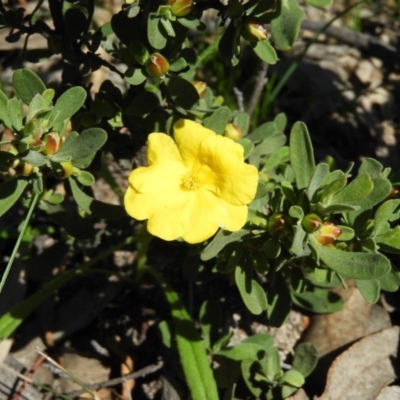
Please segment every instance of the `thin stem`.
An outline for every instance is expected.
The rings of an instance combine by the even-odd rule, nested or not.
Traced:
[[[5,270],[1,279],[0,286],[0,295],[2,291],[12,266],[22,240],[34,210],[40,195],[41,194],[36,194],[32,199],[28,212],[24,221],[19,235],[16,243]]]

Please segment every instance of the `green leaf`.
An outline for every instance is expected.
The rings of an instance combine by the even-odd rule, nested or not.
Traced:
[[[254,144],[249,140],[245,138],[240,138],[242,139],[237,140],[237,143],[241,145],[243,147],[244,151],[243,158],[246,159],[247,159],[252,152],[254,148]]]
[[[274,63],[275,65],[278,60],[278,58],[275,50],[270,43],[268,39],[258,41],[256,45],[254,45],[253,50],[258,57],[263,61],[268,64],[273,65]]]
[[[345,187],[334,195],[333,196],[330,203],[337,204],[359,205],[360,200],[365,198],[372,192],[374,185],[371,178],[368,174],[360,174],[352,181]]]
[[[291,48],[298,36],[301,24],[304,14],[302,10],[299,6],[297,0],[283,0],[279,3],[281,8],[277,18],[273,19],[271,23],[271,31],[274,42],[277,48],[281,50],[287,50]]]
[[[298,388],[304,385],[305,381],[304,377],[301,373],[294,369],[285,372],[280,380],[280,383],[285,383],[291,386]]]
[[[382,235],[376,237],[376,241],[382,249],[383,250],[392,253],[396,254],[400,254],[400,225],[399,225]]]
[[[316,169],[312,145],[306,125],[301,122],[296,122],[293,126],[291,131],[289,149],[290,147],[290,160],[293,171],[295,175],[296,183],[299,190],[307,188],[313,176]]]
[[[71,133],[59,152],[52,157],[52,161],[59,162],[69,158],[74,165],[79,168],[86,168],[90,163],[96,152],[103,146],[107,139],[107,134],[103,129],[97,128],[92,128],[85,130],[79,135],[71,137]],[[68,140],[70,136],[72,140]]]
[[[176,72],[183,71],[181,70],[185,69],[188,65],[186,61],[183,57],[178,57],[170,66],[169,71]]]
[[[379,280],[375,279],[370,279],[372,280],[356,280],[356,285],[358,289],[362,295],[370,304],[374,304],[378,301],[380,293],[380,284]]]
[[[7,111],[8,109],[8,99],[4,93],[0,90],[0,120],[6,127],[11,128],[12,124],[9,115]]]
[[[381,176],[381,171],[382,173],[383,168],[382,164],[378,161],[374,159],[370,158],[366,158],[362,163],[359,169],[358,174],[365,173],[369,174],[373,179]]]
[[[146,81],[147,77],[143,72],[143,68],[139,68],[129,67],[125,72],[124,76],[124,80],[128,83],[133,86],[136,86],[141,84]]]
[[[281,372],[281,362],[278,350],[274,347],[270,347],[272,348],[268,349],[267,354],[264,360],[263,367],[264,372],[266,376],[275,380],[275,379]]]
[[[396,209],[400,206],[400,199],[393,199],[387,201],[379,206],[374,216],[374,226],[372,236],[375,237],[385,233],[389,230],[388,222],[391,218]]]
[[[87,94],[84,88],[78,86],[74,86],[62,94],[58,99],[53,109],[50,114],[51,120],[50,124],[53,126],[70,118],[81,108],[84,103],[86,99]]]
[[[20,97],[25,104],[29,105],[36,94],[42,94],[46,89],[46,87],[41,79],[32,71],[28,69],[19,69],[14,72],[13,79],[13,84],[18,96]]]
[[[311,343],[301,343],[296,346],[295,350],[292,364],[295,369],[301,373],[303,377],[308,377],[315,368],[317,364],[318,360],[318,349]]]
[[[8,181],[7,181],[0,184],[0,217],[8,211],[17,201],[20,197],[24,191],[28,184],[28,180],[22,179],[13,179]]]
[[[300,293],[296,293],[292,292],[292,300],[294,304],[307,310],[309,310],[315,313],[330,313],[334,312],[339,311],[343,308],[344,303],[342,298],[337,294],[325,289],[318,288],[314,288],[308,291],[304,291]]]
[[[45,99],[40,95],[42,94],[36,94],[29,105],[29,107],[26,116],[26,122],[28,122],[32,120],[37,114],[41,112],[46,111],[46,103]]]
[[[211,116],[206,118],[203,123],[204,127],[210,129],[220,135],[223,135],[227,124],[229,121],[231,115],[231,111],[229,107],[223,106],[217,109]]]
[[[27,162],[34,166],[39,167],[45,165],[49,165],[49,160],[45,157],[36,151],[30,150],[22,157],[21,158],[22,160]]]
[[[161,17],[159,20],[161,24],[164,28],[168,36],[173,37],[175,37],[175,32],[172,24],[170,20],[164,17]]]
[[[78,182],[85,186],[90,186],[94,184],[95,183],[95,179],[93,175],[88,171],[82,170],[78,176],[76,178]]]
[[[96,218],[107,219],[118,219],[126,216],[126,212],[122,206],[115,205],[106,203],[96,200],[82,191],[77,184],[74,178],[68,178],[72,193],[79,207],[88,214]]]
[[[12,127],[17,131],[21,131],[23,126],[22,119],[23,119],[22,104],[22,102],[17,98],[15,97],[8,101],[8,115],[9,115]]]
[[[206,261],[211,259],[218,255],[219,252],[227,245],[234,242],[242,240],[244,237],[250,233],[250,229],[244,229],[234,232],[228,232],[220,229],[210,243],[206,247],[202,252],[200,257],[202,261]]]
[[[347,226],[342,225],[338,225],[339,228],[342,229],[342,232],[338,239],[340,241],[348,241],[353,239],[355,235],[354,229],[351,228]]]
[[[311,179],[309,186],[307,190],[307,195],[310,201],[313,201],[313,197],[316,192],[321,186],[321,184],[326,176],[329,174],[329,165],[325,163],[321,163],[316,166],[316,167],[315,171]]]
[[[379,281],[381,289],[390,292],[395,292],[399,289],[400,283],[400,274],[399,272],[392,269],[389,273],[379,278]]]
[[[232,347],[221,350],[216,354],[229,358],[233,360],[239,361],[247,359],[251,359],[256,360],[260,358],[265,352],[265,348],[261,344],[251,343],[242,342]]]
[[[160,50],[164,48],[167,44],[168,33],[166,31],[164,27],[160,22],[160,17],[155,13],[150,13],[147,23],[147,34],[150,45],[155,49]]]
[[[301,225],[295,225],[293,229],[294,229],[294,233],[293,240],[292,244],[289,250],[291,252],[297,256],[301,256],[304,252],[304,240],[307,234],[304,230]]]
[[[186,80],[182,78],[176,76],[164,80],[168,93],[172,100],[176,105],[185,109],[189,109],[193,107],[195,103],[199,100],[199,95],[193,84]]]
[[[389,195],[392,188],[391,182],[385,178],[377,178],[372,180],[373,184],[373,189],[368,196],[361,200],[356,204],[363,210],[369,209],[380,203],[382,201],[386,199]]]
[[[163,279],[160,275],[153,270],[149,270],[162,287],[170,307],[171,311],[176,342],[186,382],[190,389],[191,399],[196,400],[218,400],[219,398],[216,383],[213,376],[213,373],[208,361],[206,351],[198,332],[186,310],[183,306],[178,295]]]
[[[243,301],[246,306],[250,312],[256,315],[262,314],[260,313],[267,308],[267,300],[266,295],[263,288],[258,284],[258,282],[251,278],[251,274],[245,269],[238,265],[235,270],[235,281]]]
[[[238,111],[233,114],[233,119],[232,123],[237,126],[239,127],[245,137],[247,135],[250,123],[249,113]]]
[[[259,142],[264,140],[279,132],[279,131],[275,123],[276,122],[270,121],[259,126],[246,137],[254,142]]]
[[[320,258],[330,269],[346,277],[351,278],[364,280],[377,278],[389,272],[391,268],[390,262],[384,255],[372,253],[348,252],[336,249],[331,249],[325,246],[319,246],[315,247]]]
[[[285,130],[287,123],[287,117],[285,113],[281,112],[282,113],[277,114],[274,119],[274,122],[278,130],[278,131],[282,132]]]

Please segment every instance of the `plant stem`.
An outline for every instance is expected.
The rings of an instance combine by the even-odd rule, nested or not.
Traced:
[[[25,233],[27,227],[30,221],[33,212],[37,203],[40,194],[36,194],[32,199],[28,212],[24,221],[19,235],[16,243],[5,270],[2,276],[0,284],[0,295],[2,291],[16,256],[23,237]]]

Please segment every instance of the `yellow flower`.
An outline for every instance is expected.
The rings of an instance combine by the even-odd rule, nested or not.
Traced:
[[[150,233],[165,240],[174,240],[180,237],[190,243],[199,243],[213,236],[219,228],[234,231],[241,229],[246,222],[248,210],[246,205],[254,199],[258,182],[258,172],[255,167],[244,162],[242,146],[227,138],[221,136],[195,122],[188,120],[179,120],[174,126],[174,139],[163,133],[153,133],[149,135],[147,158],[149,166],[138,168],[132,171],[129,177],[129,187],[125,195],[125,208],[128,214],[139,221],[148,219],[147,228]]]

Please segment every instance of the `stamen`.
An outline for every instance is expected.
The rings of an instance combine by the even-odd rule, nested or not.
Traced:
[[[181,184],[181,189],[186,190],[195,190],[198,186],[198,184],[191,173],[189,172],[188,172],[182,177]]]

